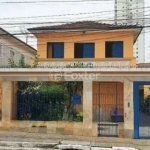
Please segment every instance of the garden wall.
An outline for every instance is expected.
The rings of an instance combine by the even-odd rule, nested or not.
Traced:
[[[78,122],[58,121],[60,122],[54,121],[20,121],[11,121],[10,124],[10,128],[4,130],[20,131],[34,133],[40,133],[55,134],[70,135],[93,136],[97,136],[97,123],[93,123],[92,128],[88,128],[82,124],[84,123],[82,122]]]

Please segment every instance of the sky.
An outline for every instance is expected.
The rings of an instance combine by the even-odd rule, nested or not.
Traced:
[[[50,1],[48,2],[44,2],[40,3],[39,1],[43,1],[41,0],[0,0],[0,26],[2,27],[11,33],[16,33],[25,32],[26,29],[31,27],[47,25],[49,24],[37,24],[40,22],[51,22],[51,24],[55,22],[59,23],[62,22],[74,21],[91,20],[102,20],[103,23],[105,19],[107,23],[112,23],[108,20],[110,20],[114,19],[114,0],[48,0]],[[146,62],[150,62],[150,44],[149,40],[150,36],[150,28],[148,28],[147,30],[146,28],[145,41],[145,56]],[[28,39],[28,44],[36,48],[36,41],[35,37],[31,36]],[[145,12],[146,15],[150,15],[150,8],[146,8],[150,7],[150,0],[145,0],[145,5],[146,9]],[[8,2],[15,2],[30,2],[35,1],[35,3],[5,3]],[[18,37],[25,41],[26,41],[25,36],[24,37],[20,36],[16,36]],[[28,23],[27,22],[33,23],[29,25],[28,25],[24,23]]]

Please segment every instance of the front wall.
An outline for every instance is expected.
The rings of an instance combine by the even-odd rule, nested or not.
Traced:
[[[134,114],[133,109],[134,111],[133,104],[133,81],[149,81],[150,79],[150,77],[98,77],[96,80],[96,81],[101,82],[118,82],[123,82],[124,86],[124,114],[125,118],[124,119],[124,123],[119,124],[119,136],[124,137],[124,136],[127,137],[133,138],[134,120]],[[11,120],[10,123],[10,125],[14,130],[16,126],[16,130],[28,130],[29,132],[53,132],[57,133],[70,134],[72,133],[76,135],[82,135],[97,136],[97,125],[93,122],[92,128],[88,129],[85,129],[85,125],[84,127],[83,123],[75,123],[65,122],[65,125],[69,126],[65,129],[64,125],[59,122],[54,122],[56,123],[51,122],[48,122],[47,124],[46,131],[45,131],[45,127],[40,127],[40,125],[44,123],[41,121],[36,122],[30,121],[15,121]],[[20,77],[20,80],[23,80],[24,78],[25,77]],[[43,77],[42,80],[46,79],[47,81],[47,77]],[[96,90],[95,88],[94,92]],[[2,93],[1,89],[0,91]]]
[[[38,55],[40,55],[40,58],[47,58],[47,42],[64,42],[65,44],[65,48],[64,57],[67,58],[74,58],[74,43],[77,42],[84,42],[82,43],[90,42],[94,42],[95,44],[95,58],[105,58],[105,41],[124,41],[124,56],[125,58],[129,58],[133,57],[133,34],[132,32],[122,31],[116,32],[116,31],[114,32],[109,32],[95,33],[97,32],[92,33],[72,32],[64,33],[60,33],[42,34],[37,35],[38,40]],[[107,39],[109,40],[106,40]]]
[[[14,131],[18,131],[40,133],[56,134],[73,135],[91,136],[97,136],[97,131],[95,130],[96,126],[95,124],[93,128],[86,128],[84,127],[82,122],[65,122],[61,121],[57,122],[53,121],[52,122],[44,121],[11,121],[10,128],[10,130]]]

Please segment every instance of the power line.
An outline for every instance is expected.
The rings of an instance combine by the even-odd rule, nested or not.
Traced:
[[[1,23],[0,25],[4,25],[2,26],[6,25],[4,26],[8,25],[6,26],[11,25],[18,25],[16,24],[21,25],[29,25],[38,24],[42,24],[57,23],[66,23],[70,20],[69,19],[65,21],[61,21],[47,22],[33,22],[35,23],[31,22],[24,22],[20,23],[20,22],[6,23]],[[121,19],[117,19],[117,21],[124,20],[130,20],[145,19],[150,19],[148,18],[131,18],[133,19],[130,18],[128,19]],[[102,19],[104,20],[100,19],[102,20],[96,20],[99,21],[106,21],[104,22],[109,21],[115,21],[115,19]],[[136,12],[138,13],[134,13],[137,14],[142,14],[142,12]],[[79,13],[80,15],[82,14],[86,14],[88,13]],[[95,17],[93,16],[88,16],[87,18],[91,17]],[[145,17],[148,16],[150,15],[145,15]],[[120,17],[121,18],[122,16],[118,16],[118,18]],[[94,12],[96,13],[101,13],[99,12]],[[93,14],[93,12],[91,13],[88,14]],[[71,13],[70,15],[72,15]],[[127,14],[126,16],[128,16]],[[85,16],[84,18],[86,18]]]
[[[103,1],[107,2],[111,2],[114,0],[70,0],[72,1],[66,0],[52,0],[48,1],[42,0],[43,1],[39,0],[41,1],[10,1],[0,2],[0,3],[5,4],[15,4],[30,3],[55,3],[53,2],[58,3],[69,3],[67,2],[71,3],[75,3],[78,2],[76,3],[81,2],[98,2],[102,1],[103,3]]]
[[[18,23],[20,22],[14,23],[7,23],[7,25],[38,25],[49,24],[54,23],[52,24],[56,23],[54,24],[58,23],[56,24],[61,23],[61,24],[66,23],[70,23],[72,22],[68,22],[68,20],[64,21],[58,21],[50,22],[52,21],[46,22],[30,22]],[[109,21],[114,21],[115,19],[110,20],[106,19],[107,20],[104,19],[102,20],[94,20],[97,21],[101,22],[100,21],[102,22],[103,20],[104,22]],[[117,21],[130,20],[138,20],[136,19],[117,19]],[[150,18],[139,18],[137,19],[141,19],[143,20],[146,19],[145,20],[150,19]],[[0,25],[6,25],[6,23],[0,23]],[[76,22],[75,20],[74,22]]]
[[[80,15],[89,14],[97,14],[107,12],[112,13],[110,12],[114,12],[114,10],[110,10],[108,11],[94,12],[79,13],[66,14],[54,15],[39,16],[35,16],[25,17],[15,17],[9,18],[11,17],[7,18],[0,18],[0,20],[11,19],[21,19],[24,18],[22,19],[27,18],[34,18],[49,17],[53,17],[68,16]],[[150,8],[150,6],[146,7],[141,7],[137,9],[138,8],[130,9],[123,9],[127,11],[128,10],[137,10],[141,9]],[[122,12],[122,9],[118,10],[116,10]]]

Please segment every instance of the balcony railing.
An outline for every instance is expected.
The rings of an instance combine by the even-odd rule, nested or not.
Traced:
[[[131,60],[122,60],[124,59],[120,60],[119,59],[113,60],[107,60],[109,61],[103,60],[95,60],[97,61],[91,60],[92,61],[83,60],[79,59],[81,60],[64,60],[66,61],[62,60],[43,60],[45,61],[40,60],[38,64],[38,67],[56,68],[91,68],[108,67],[124,67],[128,66],[127,67],[131,66]]]

